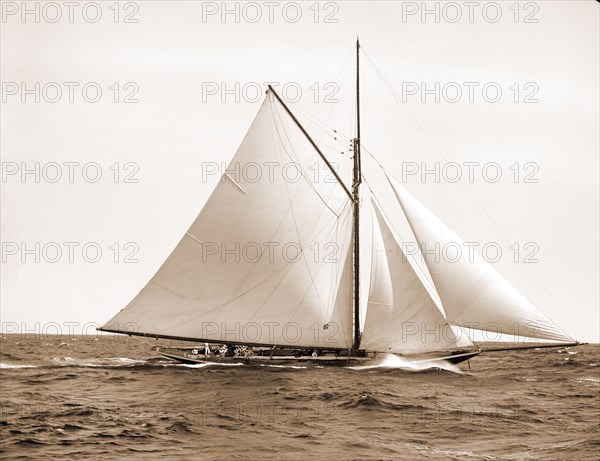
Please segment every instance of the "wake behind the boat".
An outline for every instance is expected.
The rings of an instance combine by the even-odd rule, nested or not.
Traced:
[[[147,360],[143,359],[136,359],[125,357],[109,357],[87,358],[76,358],[68,356],[63,357],[52,357],[52,361],[53,365],[64,366],[84,367],[101,368],[108,368],[129,367],[147,364]]]
[[[36,368],[36,366],[35,365],[21,364],[0,363],[0,369],[19,369],[32,368]]]
[[[43,368],[67,368],[71,367],[78,368],[126,368],[150,365],[157,360],[156,358],[142,359],[137,359],[126,357],[108,357],[86,358],[80,358],[68,356],[55,356],[44,358],[36,363],[0,363],[0,369],[20,369]],[[165,365],[170,363],[165,361]]]

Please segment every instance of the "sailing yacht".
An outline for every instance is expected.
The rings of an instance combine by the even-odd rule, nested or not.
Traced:
[[[235,361],[258,363],[305,362],[342,365],[370,362],[392,354],[412,360],[446,360],[456,364],[483,352],[465,332],[467,328],[547,341],[551,347],[578,344],[537,309],[483,258],[462,256],[452,261],[424,252],[424,268],[406,251],[393,219],[368,185],[361,166],[359,41],[356,45],[356,134],[352,142],[352,179],[349,185],[278,94],[270,85],[257,115],[212,195],[168,258],[138,295],[102,327],[100,331],[193,342],[192,348],[161,347],[156,350],[165,357],[188,363]],[[385,189],[403,215],[417,241],[429,246],[465,243],[386,171]],[[256,165],[263,174],[259,177],[234,173]],[[311,169],[315,162],[330,173],[326,178],[316,176]],[[294,174],[282,166],[293,165]]]

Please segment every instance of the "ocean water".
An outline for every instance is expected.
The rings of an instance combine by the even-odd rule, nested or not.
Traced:
[[[158,357],[151,349],[157,345],[177,345],[171,342],[115,336],[86,337],[5,335],[1,339],[1,384],[0,450],[2,460],[28,459],[177,460],[278,460],[375,459],[418,460],[600,460],[600,345],[587,345],[563,350],[549,349],[483,354],[459,366],[414,366],[401,360],[389,359],[379,367],[327,368],[295,366],[270,366],[180,365]]]

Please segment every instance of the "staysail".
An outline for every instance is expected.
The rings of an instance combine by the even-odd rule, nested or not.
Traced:
[[[435,251],[423,252],[426,264],[443,305],[449,322],[465,328],[554,341],[573,341],[536,308],[487,262],[475,252],[460,251],[450,258],[445,258]],[[409,222],[411,228],[418,242],[424,244],[427,249],[442,248],[453,245],[467,250],[465,242],[460,238],[393,178],[388,175],[388,180]]]
[[[373,216],[373,246],[371,270],[371,279],[368,306],[363,334],[362,347],[367,350],[384,351],[395,353],[419,353],[435,351],[448,351],[457,349],[457,339],[452,329],[434,302],[398,241],[387,223],[377,203],[372,200]]]
[[[352,236],[352,203],[341,184],[330,175],[323,175],[324,163],[304,134],[269,91],[257,115],[236,154],[203,209],[161,268],[136,297],[101,329],[109,331],[217,342],[306,347],[349,348],[352,344],[352,272],[350,247]]]

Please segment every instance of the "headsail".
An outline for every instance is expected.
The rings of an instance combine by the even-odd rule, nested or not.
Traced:
[[[132,302],[102,327],[103,330],[142,333],[158,336],[264,345],[347,348],[352,344],[352,323],[348,317],[352,302],[352,269],[348,262],[352,230],[352,204],[343,187],[331,177],[313,174],[316,164],[322,173],[324,163],[305,136],[276,99],[268,94],[236,154],[202,211],[160,269]]]
[[[463,251],[450,261],[432,252],[423,252],[426,264],[444,307],[447,318],[452,323],[463,327],[512,335],[556,341],[573,341],[536,308],[487,262],[481,256]],[[428,250],[437,246],[443,248],[447,245],[457,245],[461,248],[467,248],[465,242],[460,238],[394,179],[387,177],[406,216],[417,241],[424,244]]]
[[[434,351],[447,351],[457,349],[457,337],[431,297],[386,221],[378,205],[373,200],[373,249],[369,300],[362,341],[362,347],[367,350],[384,351],[395,353],[418,353]]]

